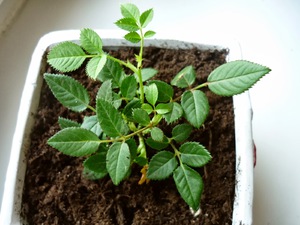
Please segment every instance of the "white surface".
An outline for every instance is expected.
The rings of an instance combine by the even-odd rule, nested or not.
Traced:
[[[251,90],[252,105],[254,111],[253,130],[258,152],[258,160],[254,180],[255,184],[254,209],[254,225],[298,225],[300,220],[300,174],[299,152],[300,141],[298,128],[300,124],[300,108],[297,100],[300,95],[300,75],[297,69],[300,57],[300,31],[297,25],[300,20],[300,0],[250,0],[246,1],[220,0],[211,1],[205,0],[192,0],[188,1],[176,0],[152,1],[135,1],[143,9],[154,8],[155,12],[154,20],[151,26],[154,30],[177,29],[182,33],[191,30],[191,35],[206,29],[210,29],[224,33],[231,33],[239,39],[242,45],[244,58],[253,61],[272,67],[272,72]],[[120,17],[118,4],[124,1],[96,0],[66,0],[62,1],[56,0],[47,1],[37,0],[28,0],[22,12],[0,40],[0,144],[0,197],[2,197],[3,185],[20,99],[31,55],[38,39],[47,32],[60,29],[68,29],[88,27],[95,28],[116,28],[112,23]]]

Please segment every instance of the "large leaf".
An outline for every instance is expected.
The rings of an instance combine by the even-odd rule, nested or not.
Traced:
[[[208,80],[208,86],[210,90],[216,94],[223,96],[230,96],[234,95],[239,94],[247,90],[251,87],[262,77],[271,71],[270,69],[264,66],[250,62],[242,60],[236,60],[238,61],[233,61],[222,65],[218,67],[209,75]]]
[[[86,29],[82,29],[80,33],[80,39],[81,45],[88,53],[93,54],[102,54],[102,41],[98,34],[93,30],[88,28],[84,28]]]
[[[83,164],[84,166],[84,170],[83,172],[85,176],[89,179],[95,180],[96,179],[100,179],[107,175],[106,162],[106,156],[107,152],[100,152],[96,154],[91,156],[85,160]]]
[[[119,20],[115,23],[119,28],[120,28],[127,31],[132,32],[137,31],[139,28],[135,20],[131,18],[123,18]]]
[[[67,155],[74,156],[83,156],[91,154],[97,151],[98,148],[100,143],[98,138],[97,135],[90,131],[82,128],[77,128],[73,127],[71,128],[67,128],[60,131],[53,136],[48,140],[48,144],[53,147],[57,149],[63,153]]]
[[[181,103],[184,113],[185,118],[195,127],[198,128],[203,124],[209,112],[209,104],[206,96],[202,91],[198,90],[193,90],[195,91],[188,91],[184,92],[183,97],[182,95]]]
[[[106,54],[102,54],[102,55],[92,58],[88,63],[86,69],[86,71],[89,77],[93,78],[91,79],[96,79],[101,71],[104,67],[106,63],[107,58]]]
[[[179,150],[181,153],[180,155],[182,162],[190,166],[197,167],[199,167],[203,166],[208,163],[211,159],[212,158],[210,154],[205,148],[205,147],[195,142],[187,142],[180,146]]]
[[[124,97],[129,100],[134,99],[132,98],[136,95],[137,89],[137,82],[134,76],[128,76],[122,81],[120,89],[123,96]]]
[[[112,84],[112,80],[110,79],[105,81],[104,81],[100,87],[97,93],[97,98],[101,98],[109,102],[112,102],[113,98]]]
[[[138,43],[142,40],[141,39],[140,35],[136,32],[129,32],[131,33],[127,33],[124,37],[127,41],[129,41],[133,43]]]
[[[68,76],[56,74],[50,74],[46,73],[45,72],[44,77],[52,92],[57,99],[66,107],[74,111],[79,112],[80,112],[86,109],[89,104],[89,95],[87,91],[79,82]]]
[[[149,86],[145,86],[145,96],[147,100],[150,104],[154,106],[158,98],[158,89],[155,83],[150,84]]]
[[[107,159],[107,170],[114,184],[117,185],[124,179],[127,174],[130,167],[130,151],[127,143],[126,142],[120,143],[122,142],[117,142],[112,144],[108,151],[106,161]]]
[[[86,58],[86,54],[85,53],[80,46],[72,42],[62,42],[51,49],[47,57],[47,59],[48,63],[56,69],[62,72],[68,72],[73,71],[79,68],[82,64]]]
[[[108,102],[104,99],[98,98],[97,101],[96,109],[99,123],[101,127],[105,134],[111,137],[116,137],[125,135],[128,133],[129,129],[126,123],[123,119],[121,113],[116,109],[112,103]]]
[[[161,151],[152,157],[151,161],[150,161],[147,173],[147,178],[154,180],[161,180],[166,178],[170,176],[174,170],[178,165],[178,162],[175,157],[174,153],[173,153],[166,151]]]
[[[177,189],[179,192],[181,196],[185,201],[192,209],[196,211],[199,208],[200,204],[200,200],[201,194],[203,190],[203,182],[201,176],[196,171],[189,167],[183,164],[180,165],[173,173],[173,178],[175,182]]]
[[[144,110],[140,108],[137,108],[133,109],[133,119],[140,124],[144,126],[145,126],[149,125],[150,121],[150,118],[147,112]]]
[[[192,66],[188,66],[183,69],[175,76],[171,82],[172,85],[182,88],[185,88],[190,86],[195,82],[196,74],[194,68]]]
[[[151,130],[151,136],[153,140],[159,142],[163,142],[164,137],[164,133],[163,132],[160,128],[156,127],[153,127]]]

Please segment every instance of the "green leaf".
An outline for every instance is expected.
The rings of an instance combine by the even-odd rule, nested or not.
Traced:
[[[127,33],[124,37],[127,41],[134,43],[137,43],[141,41],[141,39],[140,35],[136,32],[129,32],[131,33]]]
[[[172,108],[172,104],[168,103],[160,103],[155,107],[155,111],[159,114],[162,115],[170,112]]]
[[[150,68],[143,68],[141,71],[142,77],[142,81],[144,82],[155,76],[158,72],[156,69]],[[134,74],[135,78],[136,78],[137,82],[139,82],[138,75],[136,74]]]
[[[128,3],[124,3],[126,4],[121,4],[121,13],[123,16],[123,17],[127,18],[131,18],[135,20],[135,21],[139,21],[140,15],[139,9],[134,4]]]
[[[154,106],[158,98],[158,89],[155,83],[150,84],[149,86],[145,86],[145,96],[147,100],[150,104]]]
[[[163,115],[164,118],[167,122],[169,124],[176,121],[183,115],[183,111],[181,105],[176,102],[171,102],[170,105],[171,107],[171,111],[168,113]]]
[[[142,104],[141,108],[145,110],[148,114],[151,114],[153,111],[153,109],[151,105],[146,103]]]
[[[131,18],[123,18],[119,20],[115,23],[115,24],[120,28],[127,31],[132,32],[134,32],[138,30],[139,28],[135,20]]]
[[[196,74],[194,68],[192,66],[188,66],[183,69],[175,76],[171,82],[171,85],[176,86],[181,88],[185,88],[190,86],[195,82]]]
[[[177,142],[182,142],[186,140],[190,135],[192,131],[192,126],[188,124],[183,123],[185,124],[179,124],[174,127],[172,131],[172,138]]]
[[[156,32],[150,30],[146,32],[145,31],[144,38],[149,38],[153,37],[156,33]]]
[[[184,92],[183,97],[182,95],[181,105],[183,109],[185,118],[195,127],[198,128],[203,124],[206,118],[209,113],[209,104],[206,96],[202,91],[198,90],[193,90],[195,91],[188,91]]]
[[[201,176],[196,171],[189,167],[183,164],[180,165],[173,173],[173,178],[175,182],[177,189],[179,192],[181,196],[190,207],[195,211],[197,211],[200,205],[200,199],[203,189],[203,182]]]
[[[120,89],[123,96],[125,98],[129,100],[133,99],[136,95],[137,89],[137,82],[134,76],[128,76],[122,81]]]
[[[98,100],[97,98],[96,108],[98,119],[99,122],[101,127],[105,134],[111,137],[116,137],[125,135],[128,133],[129,129],[126,123],[123,119],[121,113],[115,108],[113,104],[110,103],[103,99],[99,98]]]
[[[73,71],[79,68],[82,64],[86,58],[86,54],[85,53],[80,46],[72,42],[62,42],[51,49],[47,57],[47,62],[53,67],[58,70],[62,72],[68,72]]]
[[[136,99],[131,100],[128,104],[127,103],[123,110],[123,114],[129,119],[133,120],[133,118],[132,113],[133,115],[133,109],[140,108],[141,108],[141,103],[140,99],[134,98]]]
[[[156,127],[155,127],[151,129],[151,136],[153,140],[159,142],[163,142],[164,137],[164,133],[163,132],[160,128]]]
[[[150,121],[150,118],[147,112],[144,110],[140,108],[135,108],[137,109],[133,109],[133,117],[135,121],[144,126],[145,126],[149,125]]]
[[[101,136],[102,130],[98,121],[98,119],[96,115],[92,116],[85,116],[84,119],[83,124],[82,122],[81,128],[83,128],[91,131],[97,135],[99,138],[100,134]]]
[[[95,57],[90,60],[89,61],[86,68],[86,71],[89,77],[93,78],[91,79],[96,79],[103,68],[106,62],[107,58],[108,57],[104,54],[103,54],[100,56]]]
[[[114,184],[117,185],[124,179],[127,174],[130,167],[130,151],[127,143],[125,142],[114,142],[110,147],[108,151],[106,161],[107,159],[107,165],[106,163],[107,170]]]
[[[77,81],[69,76],[56,74],[51,74],[45,73],[44,75],[44,79],[45,79],[53,94],[64,106],[74,111],[79,112],[80,112],[86,109],[89,104],[89,95],[86,89]]]
[[[59,125],[61,129],[63,129],[71,127],[79,127],[81,126],[78,122],[70,120],[65,118],[59,117],[58,120]]]
[[[112,80],[110,79],[111,80],[107,80],[102,83],[97,93],[97,98],[101,98],[109,102],[112,102],[113,98],[112,84]]]
[[[53,147],[65,154],[67,155],[74,156],[83,156],[91,154],[97,151],[100,143],[98,138],[97,135],[90,131],[82,128],[73,127],[71,128],[67,128],[60,131],[53,136],[48,140],[48,144]]]
[[[195,142],[187,142],[180,146],[179,150],[181,153],[180,155],[182,162],[190,166],[197,167],[199,167],[203,166],[208,163],[211,159],[212,158],[210,154],[205,148],[205,147]]]
[[[178,162],[175,157],[174,153],[173,153],[166,151],[161,151],[152,157],[151,161],[150,161],[147,173],[147,178],[153,180],[161,180],[166,178],[169,177],[178,165]]]
[[[120,64],[110,59],[108,59],[107,58],[106,63],[101,71],[98,75],[97,79],[98,79],[102,82],[103,82],[110,79],[113,81],[113,87],[120,87],[123,79],[124,79],[124,74],[123,69],[120,65]]]
[[[93,180],[100,179],[106,176],[108,172],[107,173],[106,164],[106,156],[107,152],[101,152],[91,156],[85,160],[83,164],[84,166],[84,168],[83,173],[86,178]]]
[[[87,28],[83,29],[82,29],[80,33],[80,38],[81,46],[90,54],[101,54],[103,53],[102,48],[103,45],[100,37],[94,30]]]
[[[131,138],[126,141],[126,142],[128,145],[130,151],[131,159],[132,160],[134,160],[136,158],[137,154],[137,148],[138,148],[135,140],[133,139],[135,138]]]
[[[242,60],[236,60],[238,61],[233,61],[222,65],[218,67],[209,75],[208,80],[208,86],[210,90],[216,94],[223,96],[230,96],[234,95],[239,94],[247,90],[251,87],[262,77],[271,71],[270,69],[264,66],[250,62]]]
[[[160,142],[153,140],[153,138],[150,138],[152,137],[146,139],[146,144],[150,147],[157,150],[161,150],[166,148],[169,144],[168,139],[164,136],[163,140],[164,141]]]
[[[152,21],[154,13],[153,9],[148,9],[150,10],[147,10],[141,14],[140,19],[140,23],[142,28],[144,28]]]
[[[162,81],[158,80],[152,80],[148,83],[150,84],[155,83],[158,89],[158,101],[161,102],[168,102],[173,98],[174,92],[173,87],[170,85]]]

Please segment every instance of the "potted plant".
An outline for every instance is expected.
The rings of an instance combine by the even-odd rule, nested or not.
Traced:
[[[133,60],[122,60],[107,53],[103,49],[111,49],[124,45],[122,41],[113,44],[103,38],[106,34],[100,30],[101,37],[91,29],[80,30],[80,44],[74,42],[74,33],[65,33],[61,40],[56,40],[47,56],[47,61],[55,70],[50,73],[45,70],[44,65],[31,65],[24,92],[35,94],[41,91],[43,77],[54,96],[67,108],[80,114],[81,123],[69,119],[72,113],[67,110],[67,116],[57,115],[60,132],[53,128],[53,136],[48,139],[47,144],[59,150],[56,161],[63,154],[79,158],[83,163],[83,174],[90,179],[110,178],[115,186],[128,179],[136,168],[141,171],[140,178],[136,181],[140,184],[166,179],[171,176],[179,193],[195,215],[199,214],[201,207],[200,201],[203,188],[203,180],[195,168],[202,167],[211,160],[211,154],[202,144],[188,139],[198,130],[202,128],[209,113],[208,99],[202,89],[207,88],[215,94],[223,96],[234,96],[235,110],[236,132],[236,176],[237,182],[232,224],[251,224],[251,210],[252,198],[251,186],[252,181],[251,168],[253,164],[252,152],[253,146],[251,134],[251,108],[247,94],[240,94],[246,91],[259,79],[271,70],[266,67],[243,60],[236,60],[223,64],[212,71],[205,82],[196,84],[196,73],[194,67],[186,64],[169,82],[155,79],[158,70],[143,67],[145,47],[153,45],[157,40],[145,42],[156,33],[145,29],[153,16],[152,8],[142,13],[132,4],[125,4],[120,7],[123,18],[115,22],[119,27],[128,32],[125,36],[126,41],[132,42],[131,46],[139,46]],[[15,169],[16,175],[7,177],[12,181],[7,181],[5,189],[9,191],[4,197],[0,221],[4,224],[20,224],[19,212],[25,171],[24,160],[30,141],[24,141],[22,136],[29,137],[29,131],[24,129],[30,129],[34,120],[34,115],[26,119],[19,119],[13,147],[19,146],[18,150],[12,150],[12,155],[18,155],[20,159],[10,163],[8,172]],[[96,83],[95,99],[91,102],[87,89],[80,83],[69,75],[63,74],[78,70],[84,66],[90,84]],[[21,110],[35,115],[38,102],[30,103],[33,97],[29,96],[28,102],[22,103]],[[50,43],[44,44],[57,33],[49,35],[41,41],[42,50],[37,48],[35,55],[43,56]],[[114,222],[125,224],[124,214],[117,204],[115,212],[122,215]],[[53,201],[52,193],[47,190],[46,203]],[[117,195],[113,201],[123,198],[127,201],[128,196]],[[247,123],[237,124],[245,114]],[[250,172],[250,177],[243,177],[245,172]],[[59,205],[60,209],[66,209],[67,205]],[[239,191],[248,191],[248,194],[239,194]],[[34,178],[42,183],[43,177]],[[31,210],[23,206],[23,212]],[[242,155],[250,160],[245,162]],[[39,76],[41,69],[44,77]],[[71,193],[64,193],[66,198]],[[40,186],[40,190],[48,187]],[[13,194],[10,190],[18,190]],[[59,221],[55,217],[52,222]],[[200,48],[199,45],[189,45]],[[81,111],[88,111],[84,115]],[[33,81],[33,77],[39,80]],[[58,186],[52,186],[53,190]],[[218,47],[208,46],[217,49]]]

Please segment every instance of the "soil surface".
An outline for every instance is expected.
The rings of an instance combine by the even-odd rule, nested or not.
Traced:
[[[231,224],[233,204],[235,179],[235,161],[234,122],[232,98],[221,98],[204,89],[208,95],[211,107],[209,116],[204,126],[192,133],[192,140],[200,142],[210,151],[213,159],[205,168],[200,169],[204,182],[204,191],[201,198],[201,205],[202,213],[195,217],[177,191],[172,178],[161,181],[152,181],[148,184],[137,185],[141,176],[139,167],[135,167],[130,178],[124,181],[118,186],[113,185],[108,177],[95,181],[86,179],[82,174],[83,168],[82,163],[84,159],[66,156],[47,145],[47,139],[60,130],[57,121],[59,116],[82,122],[83,117],[64,108],[53,96],[48,87],[44,83],[39,108],[35,116],[36,120],[31,136],[31,144],[27,154],[27,167],[22,207],[22,215],[30,225],[51,225],[55,224],[64,225],[161,225],[171,225],[199,224],[203,225],[218,224],[222,225]],[[145,48],[145,54],[144,67],[152,67],[160,71],[156,78],[168,81],[187,65],[193,65],[197,73],[197,82],[204,82],[209,73],[219,65],[225,62],[227,51],[200,51],[196,49],[188,50],[176,50],[152,48]],[[80,81],[89,89],[91,96],[95,96],[100,84],[87,79],[83,67],[69,74]],[[132,58],[138,51],[132,48],[109,53],[123,59]],[[47,72],[58,73],[52,69],[46,67]]]

